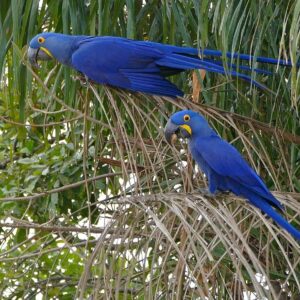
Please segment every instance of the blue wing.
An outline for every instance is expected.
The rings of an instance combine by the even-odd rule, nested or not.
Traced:
[[[77,47],[72,56],[72,66],[79,71],[86,75],[91,79],[101,84],[106,84],[135,91],[174,97],[183,95],[182,91],[164,77],[171,75],[190,69],[202,69],[212,72],[239,77],[263,89],[268,89],[267,87],[254,80],[249,76],[237,71],[237,66],[229,63],[227,67],[230,69],[226,71],[221,61],[208,58],[199,58],[197,49],[184,47],[179,47],[151,42],[137,41],[114,37],[85,37],[78,42]],[[203,54],[219,56],[220,52],[211,50],[204,50]],[[239,70],[252,70],[252,67],[242,66],[238,68]],[[269,72],[259,69],[254,69],[255,72],[269,74]],[[252,56],[246,55],[243,59],[247,59],[251,60]]]
[[[212,182],[213,188],[220,188],[222,190],[229,190],[238,195],[244,196],[246,198],[254,205],[260,209],[296,238],[300,241],[300,231],[287,222],[283,217],[272,208],[273,206],[281,210],[283,208],[281,204],[269,191],[263,182],[250,166],[246,162],[236,149],[218,136],[213,136],[211,137],[197,139],[190,144],[193,157],[199,164]]]
[[[251,201],[250,197],[256,195],[262,198],[262,200],[267,202],[278,209],[282,209],[282,205],[270,192],[261,179],[256,173],[248,164],[238,151],[231,145],[216,135],[210,137],[198,139],[195,142],[194,147],[197,153],[192,155],[195,156],[195,160],[202,160],[207,164],[208,172],[208,177],[211,177],[212,183],[217,189],[224,190],[230,190],[236,194],[243,196]]]
[[[150,46],[136,43],[130,40],[110,37],[101,37],[81,41],[78,48],[72,55],[72,64],[74,68],[86,75],[97,83],[104,84],[136,91],[174,97],[183,95],[183,93],[172,83],[165,79],[159,67],[154,63],[164,55],[161,51]]]

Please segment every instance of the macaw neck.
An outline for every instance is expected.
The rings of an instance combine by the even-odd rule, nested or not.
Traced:
[[[52,55],[61,63],[66,65],[71,66],[71,61],[74,50],[78,47],[77,42],[83,38],[83,36],[75,36],[65,35],[61,34],[56,38],[57,42],[53,48],[51,50]]]
[[[207,134],[200,133],[194,132],[193,133],[191,137],[189,139],[189,143],[192,144],[196,142],[198,143],[199,141],[201,144],[201,140],[204,139],[215,137],[218,137],[219,139],[219,135],[216,132],[211,129],[209,133],[208,131]]]
[[[213,136],[218,136],[216,132],[208,125],[208,123],[202,121],[200,122],[195,122],[192,127],[192,134],[191,138],[193,139],[197,138],[197,139],[201,138],[205,138]]]
[[[191,151],[194,158],[199,163],[197,159],[196,159],[197,155],[196,155],[200,150],[201,152],[201,142],[211,138],[216,138],[220,139],[220,137],[213,129],[209,127],[207,131],[208,132],[202,133],[204,132],[196,132],[194,131],[190,138],[188,140],[189,147]]]

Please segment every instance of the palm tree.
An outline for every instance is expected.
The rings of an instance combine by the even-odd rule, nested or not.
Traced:
[[[121,0],[59,1],[43,0],[13,1],[1,0],[0,21],[0,83],[1,137],[0,141],[1,225],[0,293],[2,299],[100,299],[298,299],[300,295],[300,244],[245,201],[228,193],[212,198],[199,193],[199,188],[206,185],[206,181],[191,159],[184,141],[178,142],[174,148],[167,145],[163,137],[163,127],[168,116],[176,110],[188,107],[204,114],[217,131],[240,150],[286,208],[286,216],[296,227],[300,227],[300,184],[299,73],[296,65],[299,43],[300,1],[219,1],[213,0],[159,1]],[[253,78],[267,85],[274,92],[262,91],[239,79],[198,71],[177,75],[172,80],[187,93],[184,99],[174,99],[136,94],[82,82],[79,74],[54,62],[45,63],[39,70],[32,70],[26,59],[27,44],[34,35],[43,30],[75,34],[126,36],[130,38],[274,57],[291,58],[293,68],[266,67],[273,75],[252,74]],[[225,65],[231,60],[223,56],[222,60]]]

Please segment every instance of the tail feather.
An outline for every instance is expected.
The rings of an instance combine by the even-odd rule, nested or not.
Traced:
[[[251,76],[237,72],[234,70],[230,70],[226,71],[223,66],[210,61],[204,60],[197,58],[187,56],[183,56],[179,54],[172,54],[170,55],[158,60],[156,63],[158,66],[172,68],[185,70],[188,69],[203,69],[207,71],[221,74],[225,75],[229,75],[241,78],[247,81],[252,83],[256,86],[262,89],[269,90],[266,86],[252,79]]]
[[[255,61],[263,63],[272,64],[278,64],[284,66],[292,66],[292,64],[290,60],[285,60],[260,56],[256,57],[251,55],[227,52],[226,55],[228,58],[232,58],[237,59],[248,61]],[[222,51],[216,50],[205,49],[200,51],[200,54],[205,55],[216,57],[220,57],[223,55]]]
[[[260,209],[275,221],[279,225],[283,228],[293,236],[300,241],[300,231],[298,230],[292,225],[278,213],[266,202],[263,199],[259,198],[251,198],[251,203]]]
[[[255,68],[253,68],[249,66],[239,65],[233,64],[228,62],[227,65],[229,69],[239,70],[248,71],[253,71],[260,74],[271,75],[274,73],[263,69]],[[222,61],[210,59],[204,58],[205,61],[213,63],[217,65],[223,65],[223,63]]]
[[[280,59],[261,56],[256,56],[245,54],[226,52],[226,56],[231,59],[237,59],[250,62],[256,61],[261,63],[272,64],[291,67],[293,63],[289,60]],[[184,54],[194,56],[202,56],[221,57],[223,56],[223,52],[219,50],[207,49],[200,49],[188,47],[169,46],[169,48],[173,53]],[[300,65],[300,63],[297,63],[298,68]]]

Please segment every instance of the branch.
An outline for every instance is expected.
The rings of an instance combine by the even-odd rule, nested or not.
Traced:
[[[23,201],[29,201],[34,200],[41,197],[50,195],[51,194],[60,192],[88,183],[99,180],[100,179],[112,177],[122,175],[122,174],[123,173],[120,172],[116,173],[109,173],[93,177],[86,180],[79,181],[74,183],[50,190],[37,194],[28,196],[20,197],[12,197],[0,198],[0,203],[2,202]]]
[[[65,226],[55,226],[43,225],[35,223],[21,223],[15,222],[13,223],[0,223],[1,228],[5,227],[9,228],[30,229],[36,229],[44,231],[57,232],[65,232],[86,233],[102,233],[106,229],[102,228],[98,228],[92,227],[91,228],[85,227]]]
[[[98,160],[99,162],[103,164],[107,164],[116,167],[122,167],[122,164],[120,160],[117,160],[103,157],[99,157]],[[137,171],[140,172],[145,170],[145,167],[140,165],[136,165]],[[128,169],[132,169],[128,163],[125,165],[127,168]]]

